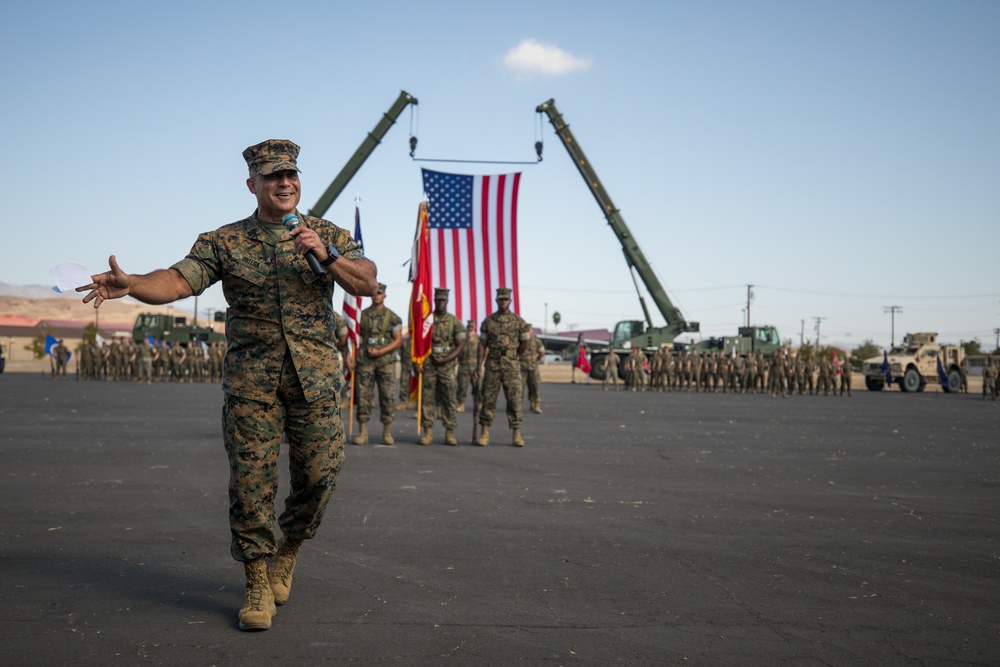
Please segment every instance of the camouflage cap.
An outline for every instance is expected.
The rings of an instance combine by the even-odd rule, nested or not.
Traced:
[[[450,292],[449,288],[438,287],[434,289],[434,300],[443,299],[449,299]]]
[[[266,175],[285,170],[292,170],[299,172],[296,162],[300,147],[289,140],[276,140],[272,139],[247,148],[243,152],[243,156],[247,163],[250,176],[258,174]]]
[[[476,326],[476,324],[474,320],[468,320],[466,324],[466,328],[470,330],[474,330]]]
[[[378,283],[377,286],[377,294],[385,294],[386,292],[386,285],[383,283]]]
[[[496,298],[499,299],[503,298],[510,299],[511,297],[511,289],[508,287],[498,287],[496,290]]]

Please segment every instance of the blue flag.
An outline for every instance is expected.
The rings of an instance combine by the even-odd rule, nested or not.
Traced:
[[[884,358],[882,366],[882,373],[885,379],[886,386],[890,387],[892,386],[893,378],[887,357],[887,352],[884,351]]]
[[[940,357],[939,355],[937,358],[937,371],[939,382],[944,389],[949,389],[949,385],[947,376]]]
[[[52,348],[58,346],[58,340],[50,334],[46,334],[45,348],[44,348],[46,356],[52,356]],[[67,362],[72,357],[72,353],[67,351]]]

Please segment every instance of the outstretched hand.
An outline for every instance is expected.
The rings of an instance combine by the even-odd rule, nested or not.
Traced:
[[[100,274],[93,275],[91,284],[76,288],[77,292],[93,290],[82,299],[84,303],[94,302],[94,308],[98,308],[105,300],[121,298],[129,294],[130,276],[121,269],[117,263],[116,258],[113,254],[109,259],[110,270]]]

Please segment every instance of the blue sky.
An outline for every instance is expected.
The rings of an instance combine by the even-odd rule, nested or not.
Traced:
[[[302,146],[303,211],[309,209],[403,89],[420,99],[413,116],[408,110],[324,217],[352,229],[355,196],[359,194],[366,249],[389,288],[388,305],[405,313],[408,290],[405,267],[421,192],[420,165],[408,156],[410,128],[420,138],[416,157],[532,161],[537,138],[546,142],[543,163],[523,166],[426,165],[463,173],[523,170],[519,217],[522,316],[538,326],[559,310],[565,328],[611,328],[617,320],[642,317],[637,296],[616,239],[547,120],[541,123],[533,109],[552,97],[677,306],[708,335],[732,334],[743,319],[748,284],[753,284],[752,320],[776,325],[785,339],[815,338],[815,318],[821,318],[822,340],[854,346],[867,337],[888,345],[891,322],[883,307],[897,304],[896,332],[930,330],[951,341],[976,337],[993,343],[1000,313],[1000,2],[619,2],[520,2],[224,3],[40,2],[11,5],[0,25],[0,79],[5,95],[0,122],[9,159],[0,164],[0,195],[10,204],[19,200],[31,213],[7,210],[0,253],[0,283],[48,285],[51,265],[72,260],[100,272],[113,252],[125,270],[138,273],[168,266],[187,253],[197,234],[248,215],[254,208],[240,151],[266,138],[288,138]],[[225,307],[216,286],[200,298],[199,310]]]

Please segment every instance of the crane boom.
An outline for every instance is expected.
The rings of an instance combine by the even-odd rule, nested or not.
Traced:
[[[316,217],[322,217],[374,150],[405,108],[410,104],[417,105],[419,101],[404,90],[400,92],[397,99],[371,132],[367,135],[358,148],[321,196],[315,205],[309,210],[308,215]]]
[[[644,301],[640,293],[640,300],[646,320],[647,331],[645,337],[648,346],[656,346],[664,342],[670,342],[681,333],[699,331],[699,325],[695,322],[687,322],[668,296],[651,266],[582,150],[556,106],[554,100],[550,99],[536,108],[537,112],[547,114],[557,134],[585,181],[620,243],[627,263],[631,270],[639,276],[667,324],[661,328],[654,327]]]

